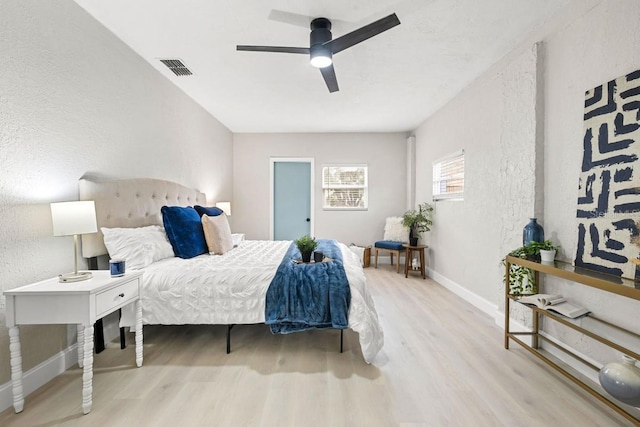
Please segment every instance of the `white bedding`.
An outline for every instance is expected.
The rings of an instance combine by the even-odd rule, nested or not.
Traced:
[[[170,258],[155,262],[144,269],[141,300],[144,324],[244,324],[263,323],[265,319],[265,296],[270,283],[283,257],[290,245],[291,241],[242,241],[236,248],[222,255],[203,255],[190,259]],[[345,269],[351,292],[351,304],[349,312],[349,328],[358,333],[364,358],[367,363],[371,363],[382,347],[384,339],[373,301],[366,287],[366,279],[358,257],[348,247],[340,243]],[[122,325],[131,326],[133,316],[123,311]]]

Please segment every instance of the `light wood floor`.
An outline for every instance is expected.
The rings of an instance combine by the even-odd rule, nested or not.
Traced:
[[[144,367],[135,369],[133,345],[122,351],[114,344],[95,358],[93,409],[89,415],[81,415],[81,370],[76,367],[59,376],[26,398],[24,413],[14,414],[12,408],[0,413],[0,426],[409,426],[625,426],[629,423],[515,345],[508,351],[504,349],[502,332],[489,317],[431,280],[423,280],[416,275],[407,279],[388,264],[366,270],[385,335],[385,347],[374,365],[367,365],[362,359],[357,335],[349,330],[345,335],[345,354],[338,351],[339,335],[338,331],[314,331],[282,336],[271,335],[265,325],[239,326],[233,329],[231,355],[225,354],[225,326],[145,326]]]

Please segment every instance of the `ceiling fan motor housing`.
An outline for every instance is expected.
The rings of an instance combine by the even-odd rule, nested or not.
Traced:
[[[324,56],[322,57],[332,58],[332,54],[331,50],[328,46],[324,46],[325,43],[332,40],[331,23],[327,18],[315,18],[310,25],[311,30],[310,37],[310,55],[311,59],[318,56]]]

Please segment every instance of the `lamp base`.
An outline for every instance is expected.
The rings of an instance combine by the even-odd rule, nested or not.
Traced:
[[[85,272],[76,272],[63,274],[59,275],[59,282],[74,282],[86,280],[92,278],[92,273],[87,271]]]

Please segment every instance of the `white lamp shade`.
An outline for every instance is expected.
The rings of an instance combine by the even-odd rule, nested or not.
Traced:
[[[229,202],[218,202],[216,203],[216,207],[217,207],[223,211],[227,216],[231,216],[231,203]]]
[[[97,232],[97,226],[95,209],[95,205],[94,201],[74,201],[70,202],[51,203],[51,210],[54,236],[62,236],[91,233]]]

